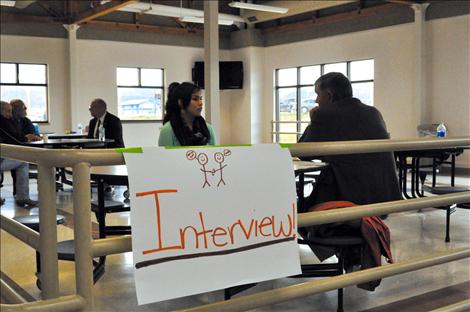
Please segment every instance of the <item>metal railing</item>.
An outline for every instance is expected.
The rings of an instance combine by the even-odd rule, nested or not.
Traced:
[[[37,311],[41,309],[53,311],[93,310],[93,287],[92,261],[93,257],[132,251],[131,236],[126,236],[94,240],[91,235],[90,184],[90,165],[115,165],[124,164],[123,155],[113,150],[52,150],[0,144],[1,157],[36,163],[38,164],[39,211],[41,235],[20,224],[1,215],[1,228],[40,252],[41,256],[42,301],[26,303],[2,280],[2,290],[8,290],[10,300],[16,304],[2,304],[1,309],[7,311]],[[194,308],[201,310],[211,310],[215,306],[230,310],[252,308],[287,300],[323,291],[317,284],[327,284],[331,287],[341,287],[422,268],[470,256],[470,249],[450,251],[432,256],[340,276],[274,290],[276,294],[269,299],[270,294],[265,292],[203,307]],[[54,171],[55,167],[73,167],[74,190],[73,196],[75,251],[75,266],[77,295],[59,297],[58,276],[55,182]],[[325,155],[432,149],[451,147],[470,146],[470,137],[439,139],[434,138],[417,140],[381,140],[313,143],[292,144],[289,148],[293,156],[318,156]],[[443,195],[426,198],[359,206],[354,209],[338,209],[333,212],[328,211],[299,214],[298,225],[303,226],[355,219],[359,217],[411,210],[433,206],[465,202],[470,202],[470,191],[457,194]],[[240,305],[235,304],[240,301]]]
[[[285,124],[296,124],[296,126],[297,130],[301,129],[300,128],[299,125],[304,124],[308,124],[311,122],[309,121],[296,121],[298,120],[292,121],[282,121],[272,120],[271,123],[271,135],[276,135],[276,142],[279,142],[279,135],[282,134],[296,134],[298,139],[302,134],[302,132],[298,131],[282,131],[278,131],[278,125]]]

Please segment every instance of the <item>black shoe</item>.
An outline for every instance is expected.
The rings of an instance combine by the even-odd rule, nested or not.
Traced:
[[[384,214],[386,215],[381,215],[379,216],[381,220],[384,220],[388,218],[388,214]]]
[[[38,206],[38,201],[36,201],[29,199],[26,199],[22,200],[17,200],[15,201],[18,206],[25,208],[32,208]]]

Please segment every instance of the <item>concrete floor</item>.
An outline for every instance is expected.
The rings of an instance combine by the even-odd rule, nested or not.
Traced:
[[[427,311],[470,298],[470,259],[465,259],[384,279],[375,292],[369,292],[353,287],[346,288],[344,297],[345,311]],[[396,262],[425,255],[434,252],[470,246],[470,210],[457,209],[451,218],[451,243],[444,243],[445,227],[445,211],[431,208],[422,210],[393,214],[385,221],[391,230],[393,255]],[[223,290],[157,303],[138,306],[136,296],[132,271],[133,265],[131,252],[107,257],[105,274],[94,286],[95,311],[169,311],[206,304],[223,299]],[[35,251],[1,230],[1,276],[5,279],[14,281],[27,299],[40,298],[40,291],[36,288],[35,269]],[[256,311],[336,311],[336,290],[280,304],[261,308]],[[64,191],[60,191],[57,196],[58,212],[67,218],[66,224],[58,226],[58,237],[59,241],[73,238],[72,221],[72,191],[67,186]],[[7,201],[1,208],[1,214],[10,217],[37,213],[37,209],[31,211],[15,206],[12,196],[10,175],[6,173],[2,195]],[[59,261],[61,295],[71,294],[75,293],[74,266],[73,262]],[[261,283],[237,296],[299,283],[310,279],[300,279],[284,278]],[[129,213],[107,215],[108,224],[129,224]],[[459,176],[456,181],[457,185],[470,186],[470,176]],[[37,198],[37,188],[36,181],[31,181],[32,198]],[[120,199],[124,188],[115,188],[116,199]],[[448,177],[439,178],[438,182],[448,183]],[[96,219],[93,226],[95,236],[97,230]]]

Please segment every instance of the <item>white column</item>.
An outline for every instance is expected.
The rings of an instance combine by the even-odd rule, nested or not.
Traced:
[[[426,10],[429,5],[427,2],[423,4],[415,4],[411,5],[415,14],[414,26],[415,24],[415,53],[414,57],[415,69],[415,97],[416,125],[422,124],[431,123],[431,115],[430,108],[426,100],[426,86],[427,72],[426,67],[427,59],[426,36],[426,27],[425,14]]]
[[[219,80],[219,42],[218,19],[218,1],[214,1],[204,0],[204,45],[205,53],[204,57],[205,87],[206,120],[213,125],[217,138],[217,144],[220,139],[220,103]]]
[[[64,25],[68,32],[68,46],[69,68],[69,106],[70,116],[68,128],[69,130],[75,129],[79,122],[84,123],[79,119],[79,115],[80,110],[86,109],[86,107],[82,107],[78,101],[79,88],[78,75],[78,52],[76,32],[80,26],[76,24],[71,24],[69,25]]]

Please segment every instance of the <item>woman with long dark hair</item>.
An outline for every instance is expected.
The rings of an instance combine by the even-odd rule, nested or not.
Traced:
[[[167,100],[165,108],[166,112],[163,121],[163,126],[160,132],[158,146],[186,146],[209,145],[215,145],[215,134],[211,125],[207,123],[201,115],[203,105],[202,100],[201,89],[197,86],[189,82],[180,83],[172,82],[169,87]]]

